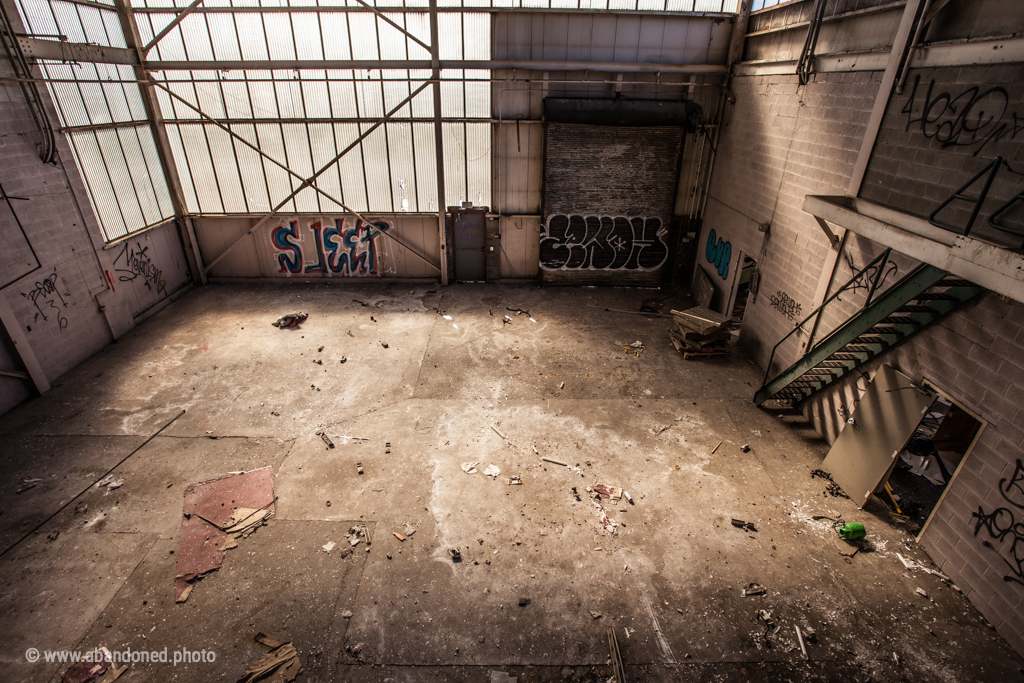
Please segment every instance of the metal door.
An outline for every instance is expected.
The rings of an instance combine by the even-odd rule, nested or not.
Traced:
[[[832,475],[834,480],[861,508],[888,475],[900,451],[904,447],[935,400],[935,396],[914,386],[909,379],[889,366],[882,364],[851,416],[852,422],[843,429],[822,465],[822,469]]]
[[[482,281],[486,280],[485,255],[485,229],[486,215],[485,211],[463,212],[454,212],[453,219],[453,233],[455,253],[455,280],[460,281]]]

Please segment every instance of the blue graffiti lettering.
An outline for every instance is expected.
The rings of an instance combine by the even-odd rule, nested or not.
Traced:
[[[291,221],[288,226],[279,226],[272,231],[272,244],[279,250],[286,252],[276,255],[279,268],[278,272],[296,274],[301,272],[302,264],[302,252],[300,246],[292,241],[298,239],[298,225],[297,221]]]
[[[725,242],[717,236],[715,230],[711,228],[706,247],[706,257],[709,263],[713,263],[719,275],[724,279],[728,278],[729,269],[731,258],[731,242]]]

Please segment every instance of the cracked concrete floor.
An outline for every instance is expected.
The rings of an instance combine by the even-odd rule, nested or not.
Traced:
[[[134,664],[120,680],[234,680],[266,650],[252,640],[258,631],[295,643],[304,666],[300,681],[489,681],[492,670],[526,681],[607,681],[606,628],[616,627],[629,681],[720,680],[1019,680],[1024,664],[963,597],[930,575],[907,572],[895,553],[931,564],[904,529],[890,526],[883,513],[826,496],[809,472],[819,466],[828,448],[804,423],[762,412],[749,402],[761,374],[741,352],[717,361],[684,361],[667,342],[668,319],[604,311],[604,307],[636,311],[649,290],[478,285],[211,285],[192,292],[60,379],[50,392],[0,417],[1,538],[4,554],[0,611],[8,636],[0,646],[5,680],[56,681],[67,665],[25,661],[26,649],[211,650],[215,662]],[[226,555],[223,567],[199,582],[186,604],[174,604],[174,578],[183,489],[194,482],[269,465],[273,468],[278,515]],[[837,552],[828,523],[811,516],[836,514],[867,525],[874,548],[847,561]],[[345,557],[321,549],[357,523],[367,523],[373,544]],[[636,504],[605,501],[611,532],[584,488],[597,483],[624,487]],[[293,309],[311,313],[300,329],[278,330],[269,323]],[[124,485],[110,492],[89,485],[131,453],[113,473]],[[805,661],[796,642],[795,625],[818,632]],[[764,596],[743,597],[740,589],[753,581],[768,587]],[[638,340],[646,344],[639,358],[619,348]],[[757,532],[734,528],[731,517],[755,522]],[[337,446],[330,450],[315,433],[324,427]],[[144,442],[184,408],[186,412],[155,438]],[[687,304],[678,296],[666,298],[664,310]],[[756,618],[759,610],[771,611],[772,629]],[[568,462],[571,470],[542,461],[540,455]],[[464,473],[462,462],[480,462],[475,474]],[[502,470],[495,479],[481,473],[490,464]],[[461,549],[462,563],[451,562],[450,548]],[[41,480],[18,494],[25,478]]]

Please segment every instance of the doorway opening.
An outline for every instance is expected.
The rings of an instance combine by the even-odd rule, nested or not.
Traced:
[[[748,299],[750,295],[753,276],[756,270],[757,264],[755,260],[743,253],[741,263],[741,268],[738,280],[736,293],[733,306],[730,315],[731,319],[736,323],[741,323],[743,318]]]
[[[902,450],[888,479],[889,494],[880,492],[886,502],[895,508],[891,513],[907,520],[907,524],[920,529],[918,537],[923,533],[953,480],[979,437],[985,422],[952,400],[932,385],[926,383],[927,388],[937,393],[937,397]]]

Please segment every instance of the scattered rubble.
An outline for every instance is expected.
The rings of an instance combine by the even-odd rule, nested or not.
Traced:
[[[733,518],[731,519],[731,523],[733,526],[741,529],[747,531],[757,532],[756,526],[751,522],[746,522],[746,521]]]
[[[292,328],[296,328],[304,322],[305,322],[309,314],[304,312],[294,312],[282,316],[276,321],[272,325],[281,329]]]
[[[812,478],[820,478],[826,480],[828,483],[825,494],[835,497],[840,497],[849,499],[849,496],[835,483],[830,474],[820,469],[816,469],[811,472]]]
[[[293,644],[289,642],[282,642],[260,633],[255,638],[256,642],[272,649],[264,655],[245,671],[243,677],[239,679],[238,683],[252,683],[272,677],[274,681],[285,683],[292,681],[302,670],[302,665],[297,652]]]
[[[752,582],[742,589],[741,593],[742,597],[746,597],[760,595],[765,595],[767,591],[765,587],[757,583]]]
[[[670,340],[676,350],[682,354],[685,360],[725,356],[732,352],[729,342],[730,334],[728,326],[732,319],[703,307],[696,307],[681,311],[671,310],[677,328],[669,330]]]

